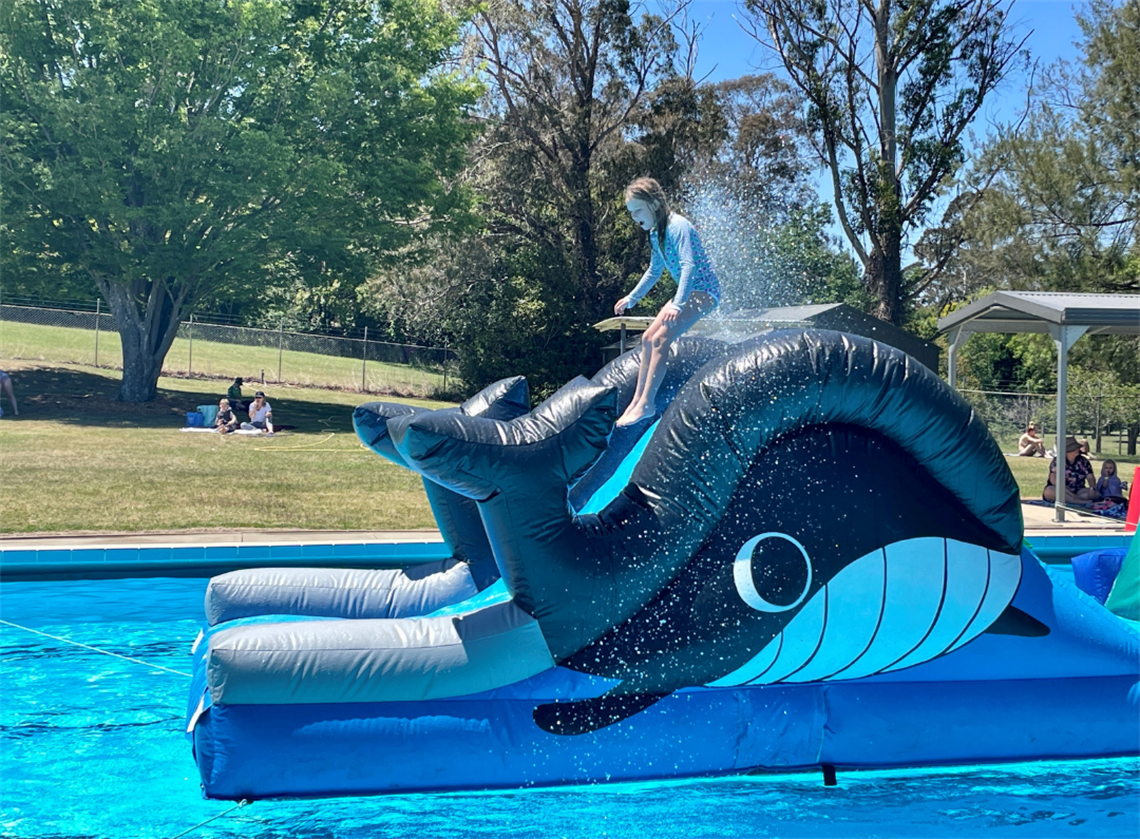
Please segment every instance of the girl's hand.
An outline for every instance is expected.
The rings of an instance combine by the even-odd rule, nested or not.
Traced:
[[[633,304],[628,295],[618,300],[615,305],[614,310],[615,315],[621,316],[626,311],[632,308]]]
[[[667,303],[661,310],[662,324],[670,325],[676,321],[679,316],[681,310],[671,303]]]

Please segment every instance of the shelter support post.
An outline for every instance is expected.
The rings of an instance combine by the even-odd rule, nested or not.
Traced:
[[[1067,389],[1067,353],[1074,343],[1087,332],[1089,326],[1070,326],[1049,324],[1049,330],[1057,350],[1057,382],[1055,443],[1055,450],[1057,461],[1057,472],[1055,476],[1055,483],[1054,522],[1065,522],[1066,483],[1064,471],[1066,463],[1065,448],[1065,441],[1067,437],[1067,416],[1066,411]]]
[[[948,334],[948,351],[947,355],[948,365],[948,382],[951,388],[956,388],[957,382],[957,355],[961,345],[967,340],[972,332],[965,324],[951,329]]]

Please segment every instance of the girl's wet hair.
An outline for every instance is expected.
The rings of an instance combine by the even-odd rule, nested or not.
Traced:
[[[625,189],[625,201],[638,200],[645,202],[654,214],[655,222],[655,229],[662,249],[664,245],[670,211],[665,193],[659,182],[652,178],[642,177],[634,180]]]

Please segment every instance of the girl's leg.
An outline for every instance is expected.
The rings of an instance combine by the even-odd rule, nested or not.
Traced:
[[[639,404],[644,394],[649,366],[648,361],[651,350],[652,337],[659,329],[660,323],[656,319],[642,334],[640,341],[639,371],[634,393],[629,404],[631,406]],[[620,418],[617,424],[624,424]]]
[[[710,295],[703,292],[694,292],[688,303],[671,324],[664,322],[661,312],[643,335],[641,365],[639,370],[638,389],[626,410],[617,422],[618,426],[633,424],[653,414],[655,409],[655,398],[666,371],[668,353],[671,343],[691,328],[699,319],[713,310],[716,304]]]

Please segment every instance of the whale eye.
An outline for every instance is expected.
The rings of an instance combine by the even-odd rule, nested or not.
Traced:
[[[807,595],[812,577],[810,560],[804,547],[795,539],[785,534],[771,532],[758,535],[745,542],[736,555],[733,567],[734,582],[738,593],[747,605],[758,611],[773,613],[787,611],[799,605]]]

